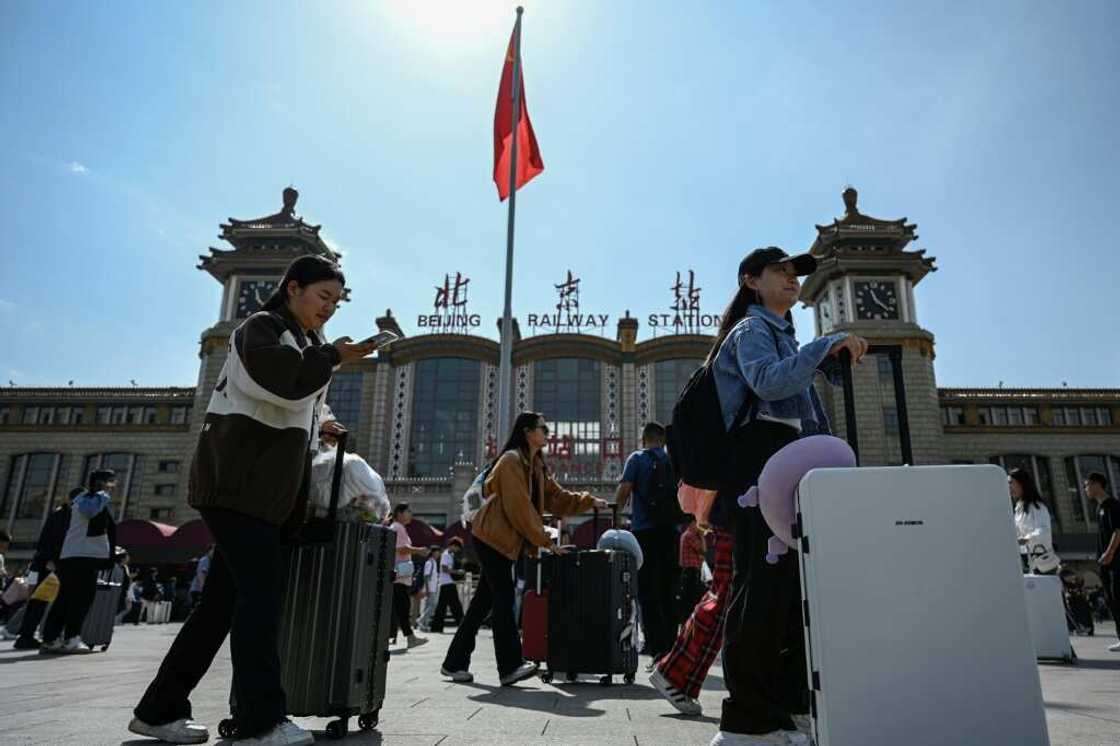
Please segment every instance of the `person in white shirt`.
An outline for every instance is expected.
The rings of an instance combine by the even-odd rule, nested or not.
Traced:
[[[1040,494],[1030,473],[1022,469],[1013,469],[1009,474],[1009,488],[1011,496],[1014,501],[1014,517],[1021,556],[1025,569],[1035,574],[1052,574],[1058,571],[1060,561],[1053,549],[1051,522],[1050,514]]]
[[[393,509],[393,520],[389,527],[396,533],[396,560],[395,571],[396,575],[393,586],[393,611],[391,633],[391,639],[396,639],[398,629],[407,640],[408,649],[428,643],[427,638],[416,635],[411,627],[410,614],[411,599],[409,594],[414,569],[412,556],[426,554],[428,549],[412,546],[406,527],[413,520],[410,506],[406,503],[400,503]]]
[[[428,632],[431,619],[439,594],[440,564],[442,552],[438,547],[432,547],[423,568],[422,609],[418,624],[421,631]]]
[[[455,569],[456,559],[462,551],[462,540],[454,536],[450,541],[440,560],[438,598],[434,608],[434,617],[429,621],[430,631],[442,634],[447,611],[450,610],[454,623],[458,626],[461,622],[464,614],[455,580]]]

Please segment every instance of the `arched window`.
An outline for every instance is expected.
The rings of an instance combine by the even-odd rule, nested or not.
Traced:
[[[1120,457],[1107,455],[1080,455],[1067,457],[1065,463],[1068,488],[1079,520],[1085,521],[1088,526],[1095,527],[1097,520],[1097,504],[1084,493],[1084,481],[1089,474],[1096,472],[1103,474],[1108,481],[1107,492],[1114,497],[1118,495],[1118,480],[1120,480]]]
[[[132,516],[136,509],[135,498],[140,494],[143,457],[139,454],[115,452],[94,454],[87,456],[83,472],[82,486],[88,485],[90,474],[97,469],[112,469],[116,474],[117,483],[113,495],[113,511],[115,520],[122,521]]]
[[[415,371],[407,473],[409,477],[447,477],[455,460],[459,455],[472,459],[477,450],[481,364],[478,360],[458,358],[428,358],[415,363]]]
[[[605,434],[601,428],[602,370],[600,361],[581,358],[563,358],[539,361],[534,364],[534,387],[533,410],[543,414],[551,424],[548,457],[556,474],[561,478],[584,477],[599,477],[603,471],[602,450],[602,439]]]
[[[339,422],[353,433],[358,429],[361,407],[363,373],[359,371],[337,373],[332,376],[327,396],[327,403],[332,412]],[[357,443],[350,443],[350,450],[357,448]]]
[[[992,456],[989,462],[999,465],[1009,472],[1015,469],[1023,469],[1032,476],[1053,518],[1055,532],[1061,532],[1061,522],[1056,505],[1056,497],[1054,493],[1049,463],[1046,457],[1023,454],[1005,454]],[[1079,506],[1075,506],[1073,512],[1075,520],[1084,521],[1083,515],[1079,515]]]
[[[654,418],[663,425],[668,425],[671,419],[672,409],[683,389],[692,375],[703,361],[699,359],[684,358],[657,361],[654,365]]]
[[[62,455],[58,453],[30,453],[13,456],[8,481],[0,509],[0,514],[10,525],[14,520],[29,519],[43,519],[53,502]]]

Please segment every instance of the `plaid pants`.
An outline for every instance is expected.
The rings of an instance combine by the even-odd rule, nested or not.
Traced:
[[[658,671],[675,687],[691,698],[697,698],[710,668],[723,643],[723,632],[733,572],[733,536],[730,532],[714,528],[708,540],[715,540],[715,553],[712,585],[696,606],[677,637],[673,648],[657,662]]]

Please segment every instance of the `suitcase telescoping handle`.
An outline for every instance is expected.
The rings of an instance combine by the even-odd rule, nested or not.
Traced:
[[[619,515],[620,515],[618,503],[616,502],[609,504],[612,516],[612,523],[611,528],[617,529],[619,524]],[[598,507],[593,507],[593,532],[597,537],[599,533],[599,516],[600,512]]]
[[[896,408],[899,430],[901,452],[903,464],[913,465],[911,436],[909,427],[907,403],[902,367],[902,345],[871,345],[868,350],[868,354],[883,354],[887,355],[891,365]],[[857,464],[860,460],[850,352],[846,349],[841,351],[840,356],[846,427],[846,439],[855,453]]]
[[[344,431],[336,435],[337,440],[336,457],[332,473],[330,500],[328,510],[328,520],[333,524],[337,519],[337,514],[344,463],[345,451],[348,437],[348,433]]]

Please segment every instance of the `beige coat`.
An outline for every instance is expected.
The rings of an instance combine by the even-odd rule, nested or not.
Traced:
[[[473,535],[510,559],[516,559],[526,541],[535,555],[536,548],[548,548],[552,543],[543,526],[542,513],[564,516],[577,514],[592,508],[594,498],[588,493],[577,493],[563,489],[550,474],[546,474],[543,461],[538,455],[532,467],[533,477],[537,482],[540,504],[534,506],[530,486],[530,464],[519,451],[507,451],[497,462],[484,483],[483,494],[487,499],[471,523]]]

